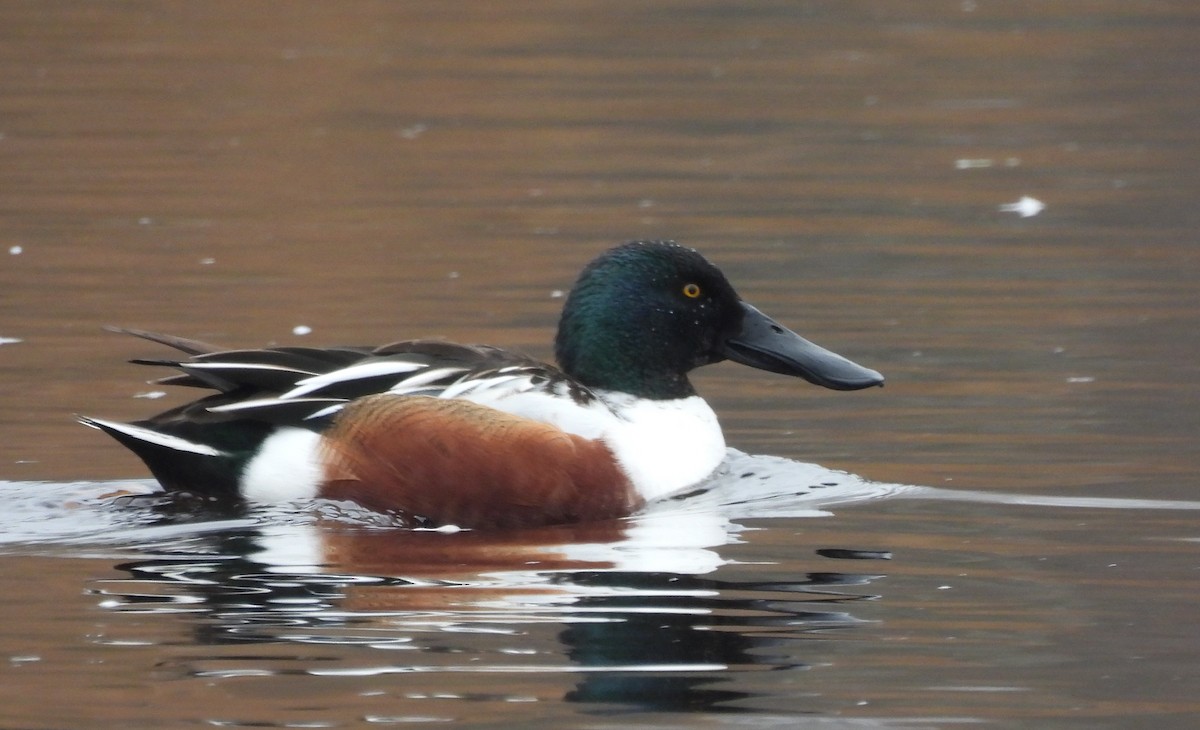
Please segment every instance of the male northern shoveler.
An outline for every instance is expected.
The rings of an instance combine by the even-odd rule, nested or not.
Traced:
[[[725,442],[713,410],[694,390],[687,377],[694,368],[726,359],[842,391],[882,385],[883,376],[803,339],[740,299],[721,271],[693,250],[668,241],[638,241],[618,246],[585,267],[565,302],[555,343],[558,368],[501,349],[428,340],[404,341],[376,348],[279,347],[226,351],[200,342],[134,330],[119,330],[177,348],[191,357],[179,360],[133,360],[139,364],[168,365],[183,372],[158,382],[214,389],[219,392],[130,425],[84,416],[82,423],[101,429],[137,454],[166,489],[253,502],[273,502],[324,497],[402,515],[414,524],[484,528],[551,524],[626,516],[647,501],[696,484],[711,474],[725,458]]]

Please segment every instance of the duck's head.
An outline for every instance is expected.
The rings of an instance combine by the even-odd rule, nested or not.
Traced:
[[[839,390],[854,390],[884,384],[882,375],[807,341],[742,300],[719,269],[695,251],[669,241],[635,241],[611,249],[586,266],[565,302],[556,340],[556,357],[565,372],[590,387],[629,393],[636,396],[659,399],[678,398],[695,394],[686,374],[700,366],[728,359],[763,370],[802,378],[817,385]]]

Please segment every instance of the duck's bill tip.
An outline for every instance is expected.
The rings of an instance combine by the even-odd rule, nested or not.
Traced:
[[[744,316],[741,330],[725,342],[724,353],[730,360],[759,369],[800,378],[817,385],[834,390],[855,390],[884,385],[884,378],[878,371],[858,365],[846,358],[807,340],[779,324],[752,306],[743,302]]]

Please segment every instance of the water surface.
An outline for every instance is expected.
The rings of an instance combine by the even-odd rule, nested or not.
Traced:
[[[506,726],[1114,727],[1193,727],[1200,712],[1200,614],[1196,613],[1200,275],[1198,10],[1189,2],[1030,2],[504,3],[176,3],[6,3],[0,9],[0,536],[0,724],[15,727],[337,727],[423,723]],[[220,515],[111,493],[148,486],[140,462],[72,417],[78,413],[130,420],[181,401],[124,360],[161,354],[154,346],[103,332],[104,323],[143,327],[229,344],[365,344],[421,334],[513,346],[546,358],[562,294],[581,265],[605,247],[635,237],[675,237],[709,254],[748,300],[815,340],[887,375],[886,389],[840,394],[724,363],[695,379],[722,417],[736,467],[713,489],[619,523],[496,535],[399,532],[336,505],[247,515]],[[1028,196],[1045,206],[1033,215],[1003,209]]]

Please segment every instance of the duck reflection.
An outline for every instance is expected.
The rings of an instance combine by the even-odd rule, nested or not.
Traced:
[[[878,576],[849,572],[804,572],[793,580],[749,581],[722,578],[748,572],[724,567],[720,547],[736,542],[743,528],[720,514],[665,510],[626,520],[508,532],[447,532],[383,529],[325,520],[226,530],[188,538],[185,550],[159,549],[155,556],[118,565],[130,578],[99,583],[106,607],[120,611],[187,614],[193,641],[199,645],[260,644],[323,646],[332,653],[319,659],[300,652],[280,670],[315,675],[365,676],[438,672],[561,673],[573,683],[564,693],[568,701],[654,710],[732,709],[748,693],[723,687],[742,672],[802,668],[795,641],[809,634],[853,627],[860,622],[849,612],[853,604],[871,596],[862,589]],[[239,675],[255,659],[243,652],[223,658],[218,656],[180,668],[184,674]],[[833,547],[813,561],[887,556]]]

